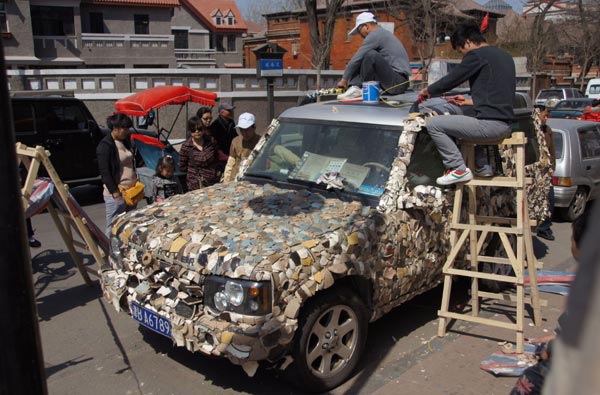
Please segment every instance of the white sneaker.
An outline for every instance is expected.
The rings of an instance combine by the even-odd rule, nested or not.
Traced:
[[[362,101],[363,99],[363,94],[362,89],[356,86],[351,86],[343,93],[338,95],[337,98],[338,101],[347,102],[351,102]]]
[[[479,167],[475,169],[474,174],[479,177],[492,177],[494,174],[491,165],[487,164],[485,166]]]
[[[470,169],[467,167],[465,171],[460,171],[456,169],[452,170],[448,169],[443,176],[437,178],[436,180],[437,184],[442,185],[449,185],[461,182],[465,182],[469,181],[473,179],[473,175]]]

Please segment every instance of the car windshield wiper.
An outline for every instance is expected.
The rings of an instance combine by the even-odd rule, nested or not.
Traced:
[[[244,177],[251,177],[265,179],[272,181],[275,179],[270,175],[253,173],[246,173],[245,172]]]

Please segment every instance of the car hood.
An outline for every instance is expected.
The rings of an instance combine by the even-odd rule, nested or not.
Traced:
[[[290,253],[296,245],[317,240],[326,234],[354,223],[357,217],[367,217],[372,209],[357,202],[344,202],[337,199],[331,199],[305,189],[295,190],[279,188],[269,184],[258,185],[247,182],[237,182],[216,185],[173,197],[164,202],[151,205],[125,215],[114,224],[113,231],[126,245],[131,245],[138,253],[138,261],[144,262],[144,255],[151,254],[150,260],[157,259],[168,264],[178,263],[183,266],[202,270],[203,274],[231,275],[235,268],[235,262],[243,263],[244,272],[236,273],[235,277],[250,277],[252,271],[259,263]],[[125,256],[131,256],[130,250]]]

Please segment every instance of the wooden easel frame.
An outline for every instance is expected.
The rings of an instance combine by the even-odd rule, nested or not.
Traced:
[[[486,179],[476,178],[464,184],[457,184],[453,210],[450,241],[452,247],[443,268],[444,284],[441,307],[438,313],[440,319],[437,336],[445,336],[448,319],[455,319],[503,328],[516,331],[516,347],[518,353],[522,353],[524,348],[524,312],[526,303],[533,307],[535,326],[541,326],[541,306],[546,302],[540,300],[537,285],[536,272],[538,265],[534,254],[526,190],[527,183],[532,181],[525,178],[525,145],[527,141],[523,132],[514,132],[511,137],[500,141],[483,143],[512,146],[516,151],[515,177],[495,177]],[[516,218],[481,216],[477,214],[477,186],[490,186],[512,188],[516,190]],[[471,315],[449,312],[449,303],[453,276],[471,277]],[[487,318],[479,317],[479,298],[486,298],[516,302],[516,322],[510,323]],[[517,296],[506,294],[479,291],[478,279],[516,283]],[[508,258],[491,257],[480,254],[487,235],[497,233],[503,246]],[[514,276],[485,273],[479,271],[479,262],[486,262],[509,265],[513,268]],[[475,168],[474,142],[463,141],[461,145],[466,162],[471,169]],[[454,264],[464,245],[469,249],[466,259],[470,264],[470,270],[455,268]],[[465,187],[468,194],[468,214],[467,223],[461,223],[461,212]],[[525,268],[529,270],[531,297],[525,297]],[[511,245],[508,235],[513,235],[516,239],[516,252]]]
[[[50,153],[40,146],[31,148],[17,141],[16,151],[19,162],[24,164],[27,171],[27,176],[22,191],[22,205],[24,212],[28,205],[34,183],[41,164],[45,168],[56,189],[66,211],[50,202],[47,207],[49,213],[82,277],[88,286],[93,285],[86,268],[83,264],[75,248],[78,247],[92,254],[100,269],[106,261],[106,257],[90,233],[86,225],[88,220],[80,216],[73,210],[69,203],[68,186],[62,182],[49,158]],[[84,242],[75,240],[73,236],[73,228],[79,236]]]

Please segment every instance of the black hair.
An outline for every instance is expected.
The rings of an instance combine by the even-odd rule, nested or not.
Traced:
[[[480,27],[476,24],[471,22],[467,22],[459,25],[451,35],[451,45],[454,50],[456,50],[465,46],[467,40],[470,40],[474,44],[480,44],[486,42],[484,37],[480,30]]]
[[[195,131],[199,126],[201,129],[202,125],[200,118],[197,116],[192,116],[187,122],[187,131],[189,132],[191,132]]]
[[[597,107],[596,106],[600,105],[600,100],[598,99],[593,99],[591,103],[592,108],[593,107]]]
[[[196,115],[198,118],[202,118],[202,115],[206,113],[211,113],[212,115],[212,110],[211,108],[206,106],[202,106],[197,110]]]
[[[572,222],[572,236],[574,241],[578,248],[580,248],[580,243],[586,230],[588,223],[588,215],[587,216],[585,212],[581,215]]]
[[[110,116],[106,119],[107,127],[111,130],[117,128],[125,128],[130,129],[133,125],[132,119],[125,114],[121,113],[117,113]]]
[[[175,163],[173,157],[169,155],[165,155],[160,158],[159,159],[157,163],[155,175],[160,177],[163,168],[171,168],[175,169]]]

